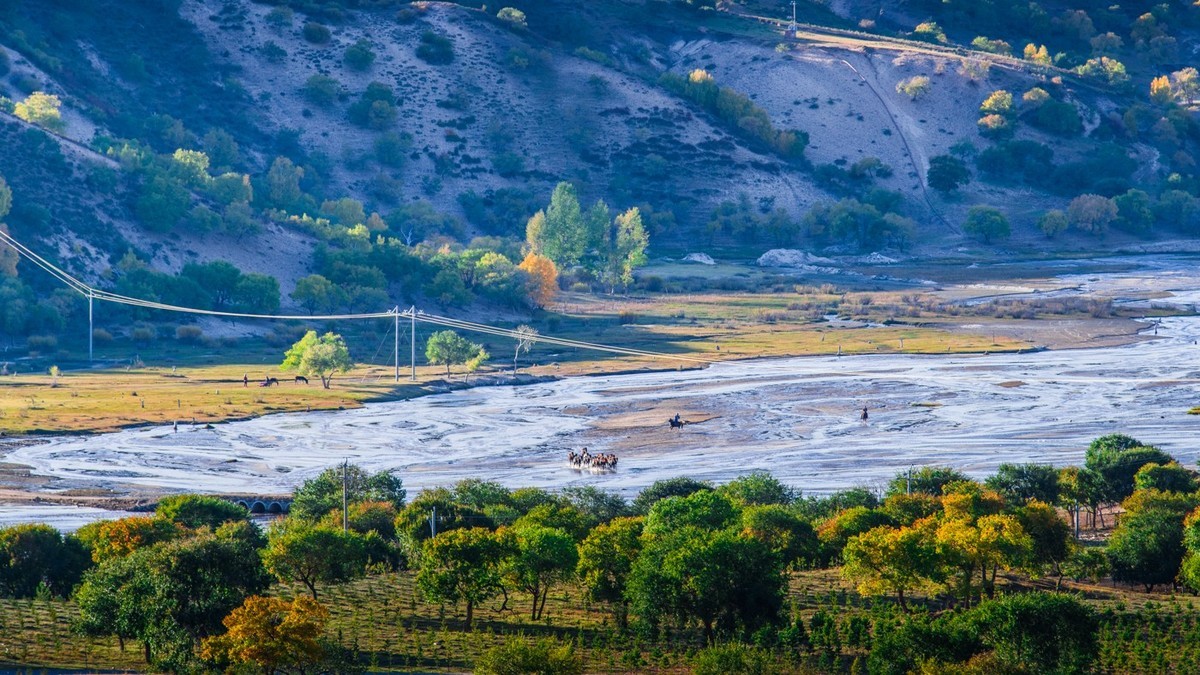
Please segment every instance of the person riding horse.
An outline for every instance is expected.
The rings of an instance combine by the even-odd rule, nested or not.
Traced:
[[[576,454],[573,450],[568,452],[568,462],[572,468],[579,470],[586,468],[588,469],[605,471],[610,470],[615,470],[618,461],[616,456],[610,453],[602,453],[594,455],[589,454],[587,448],[584,448],[581,453]]]

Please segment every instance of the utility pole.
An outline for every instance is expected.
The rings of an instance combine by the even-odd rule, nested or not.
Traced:
[[[909,466],[906,476],[906,495],[911,495],[911,487],[912,469],[912,465]]]
[[[343,532],[346,533],[348,529],[348,492],[347,479],[348,459],[344,459],[343,467],[342,480],[343,493],[342,498],[342,510]]]
[[[436,506],[434,506],[431,511],[430,518],[431,538],[436,537],[437,533],[436,522]]]
[[[394,365],[395,369],[394,374],[394,381],[398,384],[400,376],[400,370],[398,358],[399,340],[398,330],[400,313],[399,307],[397,306],[393,309],[394,315]]]
[[[415,345],[415,317],[416,313],[415,306],[411,306],[409,311],[410,317],[410,353],[411,375],[411,381],[416,382]]]
[[[94,294],[90,289],[88,293],[89,327],[88,339],[89,351],[89,363],[94,362],[94,331],[93,306]]]
[[[789,28],[789,33],[791,37],[795,37],[797,29],[796,0],[792,0],[791,5],[792,9],[792,13],[791,22]]]

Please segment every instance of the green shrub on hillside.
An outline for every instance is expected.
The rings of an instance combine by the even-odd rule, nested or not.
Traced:
[[[728,87],[719,87],[712,76],[704,69],[695,69],[685,78],[675,73],[669,72],[660,77],[659,83],[669,91],[692,100],[743,135],[760,142],[784,158],[801,159],[809,141],[808,133],[797,130],[779,130],[774,127],[767,112],[756,104],[748,97]]]
[[[423,60],[433,65],[445,65],[451,63],[454,59],[453,43],[449,38],[430,31],[425,31],[420,38],[420,44],[416,50],[416,55]]]
[[[307,79],[301,91],[307,101],[321,107],[326,107],[330,105],[336,100],[339,90],[339,83],[334,78],[320,74],[314,74]]]
[[[319,45],[327,44],[331,39],[332,35],[330,29],[322,24],[310,21],[303,26],[302,33],[304,39],[311,43]]]
[[[347,48],[344,55],[344,59],[347,65],[355,70],[364,71],[369,69],[377,58],[370,41],[364,39],[359,41]]]

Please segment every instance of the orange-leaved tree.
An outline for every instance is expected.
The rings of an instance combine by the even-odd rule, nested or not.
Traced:
[[[554,262],[547,257],[530,252],[518,267],[530,275],[529,295],[530,299],[534,305],[540,308],[546,307],[554,298],[558,291],[558,270]]]
[[[249,596],[239,608],[233,610],[223,621],[227,633],[208,638],[202,643],[200,653],[203,659],[223,664],[258,667],[266,674],[319,664],[326,657],[322,638],[329,613],[319,602],[300,595],[290,602],[277,598]]]

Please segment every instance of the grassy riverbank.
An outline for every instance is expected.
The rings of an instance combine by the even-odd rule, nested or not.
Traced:
[[[488,337],[483,341],[496,360],[469,377],[455,372],[448,381],[443,368],[418,365],[416,382],[410,381],[408,349],[401,349],[401,380],[396,383],[392,366],[362,365],[335,378],[330,389],[323,389],[314,377],[310,385],[295,383],[290,374],[280,372],[276,363],[264,362],[264,349],[252,344],[223,347],[213,357],[211,349],[179,347],[168,353],[143,350],[138,366],[68,371],[57,379],[44,374],[22,374],[0,380],[0,432],[6,435],[101,432],[147,424],[206,423],[246,418],[270,413],[351,408],[369,402],[409,398],[461,386],[510,381],[512,346],[500,338]],[[824,354],[915,353],[950,353],[1011,351],[1030,348],[1033,344],[1013,337],[982,335],[911,326],[841,327],[773,319],[769,321],[673,321],[631,324],[613,320],[573,317],[561,321],[557,334],[584,340],[720,360]],[[652,357],[620,357],[579,350],[539,346],[521,359],[523,376],[550,377],[694,367],[691,363]],[[259,387],[259,381],[268,376],[280,378],[279,386]],[[423,336],[418,334],[418,352],[422,351]]]

